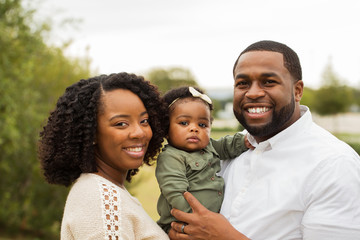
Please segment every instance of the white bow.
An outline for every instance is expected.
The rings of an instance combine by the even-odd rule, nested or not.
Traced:
[[[212,104],[212,100],[205,94],[203,94],[198,91],[194,88],[193,87],[189,87],[189,91],[192,95],[194,97],[198,97],[200,98],[209,104]]]

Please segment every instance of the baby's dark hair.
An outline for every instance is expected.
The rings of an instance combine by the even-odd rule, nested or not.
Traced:
[[[174,104],[174,101],[185,98],[194,98],[196,99],[189,90],[189,86],[184,86],[176,88],[175,88],[168,91],[164,94],[163,99],[169,111],[171,110],[171,106],[170,105]],[[168,133],[170,121],[169,120],[169,114],[167,114],[166,117],[167,120],[165,125],[166,133]],[[212,103],[208,103],[204,101],[209,107],[210,111],[214,110],[213,109],[213,105]],[[195,89],[199,92],[203,94],[205,92],[197,87],[192,87]]]
[[[97,172],[93,143],[96,137],[97,121],[97,116],[102,110],[104,106],[101,97],[102,93],[119,89],[125,89],[129,90],[138,96],[142,101],[149,115],[149,121],[153,134],[144,158],[144,163],[150,165],[159,152],[166,134],[163,129],[163,125],[166,121],[167,109],[161,98],[157,88],[141,76],[126,73],[122,73],[98,76],[85,80],[83,79],[68,87],[63,95],[59,98],[55,108],[51,113],[45,126],[40,133],[38,155],[46,180],[50,183],[68,186],[72,184],[82,173],[90,173]],[[127,172],[126,180],[130,181],[132,176],[138,172],[138,169],[132,169]]]
[[[238,61],[241,55],[248,52],[255,51],[269,51],[281,53],[283,56],[284,66],[289,72],[293,78],[295,82],[299,80],[302,80],[302,70],[299,58],[295,51],[286,45],[275,41],[265,40],[257,42],[256,42],[252,44],[242,51],[236,61],[233,67],[233,75],[238,62]]]

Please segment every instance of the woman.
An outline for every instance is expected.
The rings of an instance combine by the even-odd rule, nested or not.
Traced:
[[[168,239],[168,237],[146,213],[137,200],[128,193],[124,185],[125,181],[130,181],[132,176],[138,172],[138,168],[144,163],[149,165],[159,151],[165,135],[162,126],[166,110],[160,98],[157,88],[142,78],[132,74],[120,73],[119,74],[103,75],[85,80],[81,80],[66,89],[64,95],[59,98],[55,110],[51,113],[47,123],[40,135],[39,156],[46,180],[50,183],[68,186],[73,184],[67,198],[61,228],[61,239]]]

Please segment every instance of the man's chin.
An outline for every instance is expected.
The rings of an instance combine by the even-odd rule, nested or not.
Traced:
[[[253,136],[261,137],[265,136],[267,131],[266,130],[266,126],[261,126],[263,127],[258,126],[254,127],[256,126],[246,126],[246,127],[244,126],[245,129]]]
[[[265,137],[271,135],[274,130],[271,126],[271,123],[265,124],[250,124],[245,121],[240,122],[242,125],[252,136],[259,137]]]

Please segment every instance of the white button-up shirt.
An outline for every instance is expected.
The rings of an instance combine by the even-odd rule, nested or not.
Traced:
[[[304,239],[321,240],[335,239],[340,240],[351,240],[360,239],[360,156],[346,144],[336,138],[313,122],[309,109],[301,105],[302,117],[289,127],[273,137],[259,144],[249,135],[249,141],[257,148],[248,151],[231,161],[223,161],[220,175],[225,178],[225,194],[221,212],[237,230],[254,240]]]

